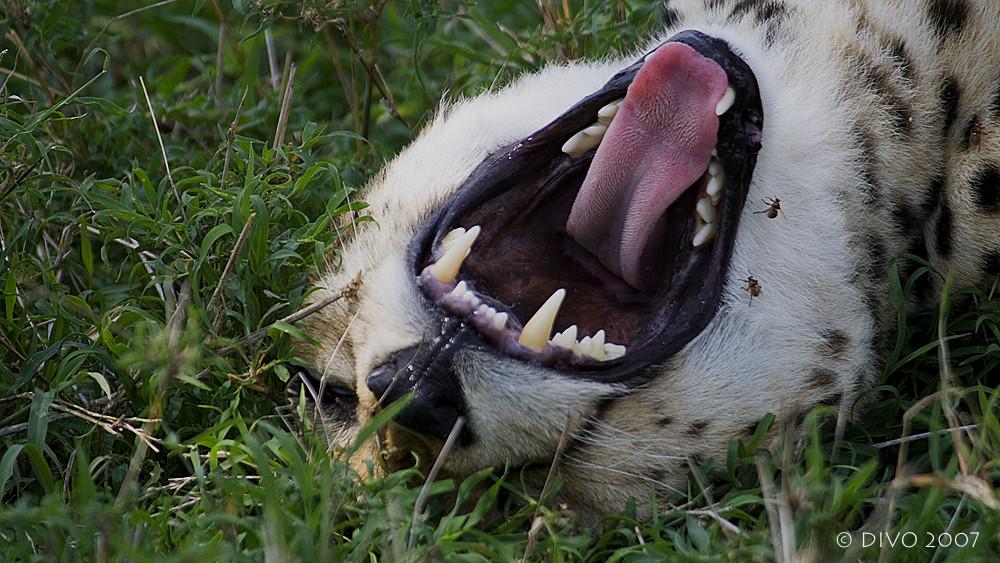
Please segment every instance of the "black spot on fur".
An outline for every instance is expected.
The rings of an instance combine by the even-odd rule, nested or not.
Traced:
[[[840,406],[843,399],[842,393],[836,393],[829,396],[820,401],[820,404],[827,406]]]
[[[1000,118],[1000,76],[998,76],[995,85],[995,90],[993,98],[990,105],[990,110],[994,117]]]
[[[680,23],[681,19],[679,13],[675,10],[668,7],[664,9],[662,20],[663,25],[668,28],[673,27]]]
[[[970,183],[972,190],[973,199],[976,204],[982,211],[993,214],[1000,213],[1000,170],[994,165],[987,165],[977,171],[972,179]]]
[[[760,423],[760,420],[749,423],[745,426],[742,434],[748,437],[753,437]]]
[[[787,15],[789,9],[780,2],[764,0],[742,0],[735,5],[730,14],[730,20],[738,19],[752,12],[755,18],[758,23],[763,23],[775,20],[783,20]]]
[[[865,56],[860,56],[858,64],[859,75],[868,88],[876,94],[883,112],[887,113],[894,127],[899,131],[904,133],[909,130],[912,119],[912,110],[910,106],[903,98],[896,86],[897,82],[893,75],[893,70],[883,65],[878,65]]]
[[[766,42],[769,46],[773,42],[778,29],[787,17],[789,10],[782,2],[762,0],[742,0],[735,5],[729,15],[730,21],[738,20],[751,13],[759,25],[766,25]]]
[[[896,37],[888,41],[888,47],[895,66],[904,78],[912,81],[914,77],[914,67],[905,43],[901,38]]]
[[[595,406],[595,411],[592,418],[598,419],[602,419],[610,408],[616,401],[624,396],[624,394],[611,394],[603,397],[598,400]]]
[[[1000,251],[992,251],[983,256],[983,272],[992,276],[1000,275]]]
[[[992,276],[1000,276],[1000,252],[996,251],[986,253],[983,258],[983,270],[985,274]]]
[[[858,158],[862,165],[861,173],[868,186],[860,191],[863,198],[862,204],[871,205],[877,200],[878,193],[880,190],[880,185],[877,173],[876,156],[875,158],[876,145],[870,132],[863,126],[855,126],[855,135],[861,148],[861,153]]]
[[[963,128],[960,142],[962,150],[968,150],[971,148],[976,148],[979,144],[982,126],[979,116],[974,114],[967,120],[965,125]]]
[[[925,216],[930,215],[939,204],[941,200],[945,188],[946,178],[943,173],[940,173],[932,179],[928,192],[929,197],[925,199],[921,206],[921,210]]]
[[[944,118],[943,125],[943,130],[946,135],[956,121],[958,105],[960,94],[960,89],[954,77],[947,77],[943,83],[940,98],[941,110]]]
[[[940,213],[935,228],[935,247],[938,255],[944,257],[948,256],[951,252],[952,230],[952,213],[949,205],[943,203],[940,209]]]
[[[871,264],[873,269],[872,276],[873,279],[881,280],[887,274],[888,254],[885,244],[881,238],[872,233],[866,233],[864,243],[870,258]]]
[[[839,358],[843,357],[850,350],[851,341],[850,337],[843,331],[836,329],[827,329],[820,334],[824,341],[820,349],[820,354],[826,357]]]
[[[928,15],[930,21],[939,37],[943,39],[951,34],[960,33],[965,25],[968,13],[968,8],[966,0],[929,0]]]
[[[624,393],[617,393],[605,396],[598,400],[595,405],[595,410],[592,416],[586,418],[577,432],[569,441],[566,448],[565,453],[570,453],[581,449],[586,446],[586,439],[594,435],[595,431],[594,421],[602,419],[610,408],[614,405],[616,401],[624,396]]]
[[[672,417],[666,416],[661,418],[656,422],[658,426],[664,427],[668,426],[673,423],[674,419]]]
[[[710,420],[699,420],[690,424],[690,426],[685,432],[688,436],[692,438],[696,438],[700,437],[705,429],[710,424]]]
[[[807,382],[810,388],[817,389],[825,389],[835,385],[838,377],[837,373],[829,369],[823,368],[816,368],[811,371],[807,379]]]

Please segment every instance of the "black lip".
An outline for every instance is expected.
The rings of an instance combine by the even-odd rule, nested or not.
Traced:
[[[731,49],[725,41],[691,30],[675,34],[667,42],[683,42],[722,67],[737,94],[734,106],[720,118],[717,152],[726,174],[725,195],[718,205],[720,234],[710,245],[681,252],[674,262],[674,279],[703,279],[703,283],[679,283],[667,288],[652,319],[635,340],[642,343],[619,359],[596,363],[553,366],[566,369],[570,375],[609,383],[630,382],[643,378],[644,368],[669,359],[708,325],[717,312],[736,232],[760,146],[763,112],[756,80],[752,71]],[[418,276],[435,244],[466,215],[516,186],[542,185],[563,177],[585,173],[593,157],[593,150],[579,158],[571,158],[561,152],[561,146],[569,137],[592,122],[597,110],[610,102],[624,97],[628,86],[642,65],[641,60],[613,76],[602,89],[587,97],[545,127],[523,139],[504,147],[488,157],[474,170],[449,202],[440,208],[413,240],[408,250],[408,267]],[[426,305],[433,315],[442,318],[447,315],[428,298]],[[489,347],[485,339],[479,339],[475,346]]]

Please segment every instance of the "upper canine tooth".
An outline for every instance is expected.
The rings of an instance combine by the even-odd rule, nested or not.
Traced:
[[[717,105],[716,110],[717,117],[722,115],[731,108],[735,100],[736,93],[732,87],[728,87],[724,95]]]
[[[461,266],[464,260],[468,255],[472,246],[481,231],[480,226],[477,225],[472,227],[453,241],[439,260],[430,266],[430,273],[434,278],[443,283],[450,283],[454,281]]]
[[[555,319],[566,293],[565,289],[560,288],[553,293],[524,326],[518,339],[519,343],[527,347],[542,351],[546,347]]]

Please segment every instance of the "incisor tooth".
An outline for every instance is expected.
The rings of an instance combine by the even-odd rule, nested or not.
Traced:
[[[715,236],[717,229],[717,223],[708,223],[699,230],[694,237],[692,243],[694,247],[699,247],[711,241]]]
[[[717,104],[716,111],[717,117],[722,115],[731,108],[735,100],[735,92],[732,87],[728,87],[722,99]]]
[[[468,255],[472,246],[480,232],[481,228],[477,225],[472,227],[466,232],[452,242],[452,243],[446,250],[444,255],[436,262],[430,266],[430,272],[432,276],[442,283],[450,283],[454,281],[461,266],[464,260]]]
[[[495,330],[500,331],[504,329],[506,325],[508,318],[508,314],[505,312],[497,312],[493,318],[493,327]]]
[[[555,319],[566,293],[565,289],[560,288],[553,293],[524,326],[517,340],[524,346],[538,350],[542,350],[546,347]]]

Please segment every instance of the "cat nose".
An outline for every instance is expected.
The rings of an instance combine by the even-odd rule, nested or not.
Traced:
[[[404,382],[394,385],[397,380],[405,376],[406,368],[415,355],[417,346],[395,352],[384,362],[372,370],[366,378],[366,385],[384,407],[401,398],[404,393],[398,392],[402,389],[411,386]]]
[[[460,379],[453,369],[452,361],[456,351],[462,347],[458,345],[469,329],[463,324],[445,323],[439,335],[416,346],[399,351],[371,371],[366,378],[366,385],[378,399],[382,408],[408,396],[407,403],[393,418],[394,422],[414,432],[444,442],[460,416],[468,418]],[[472,441],[472,434],[467,425],[459,436],[459,445],[469,445]]]

